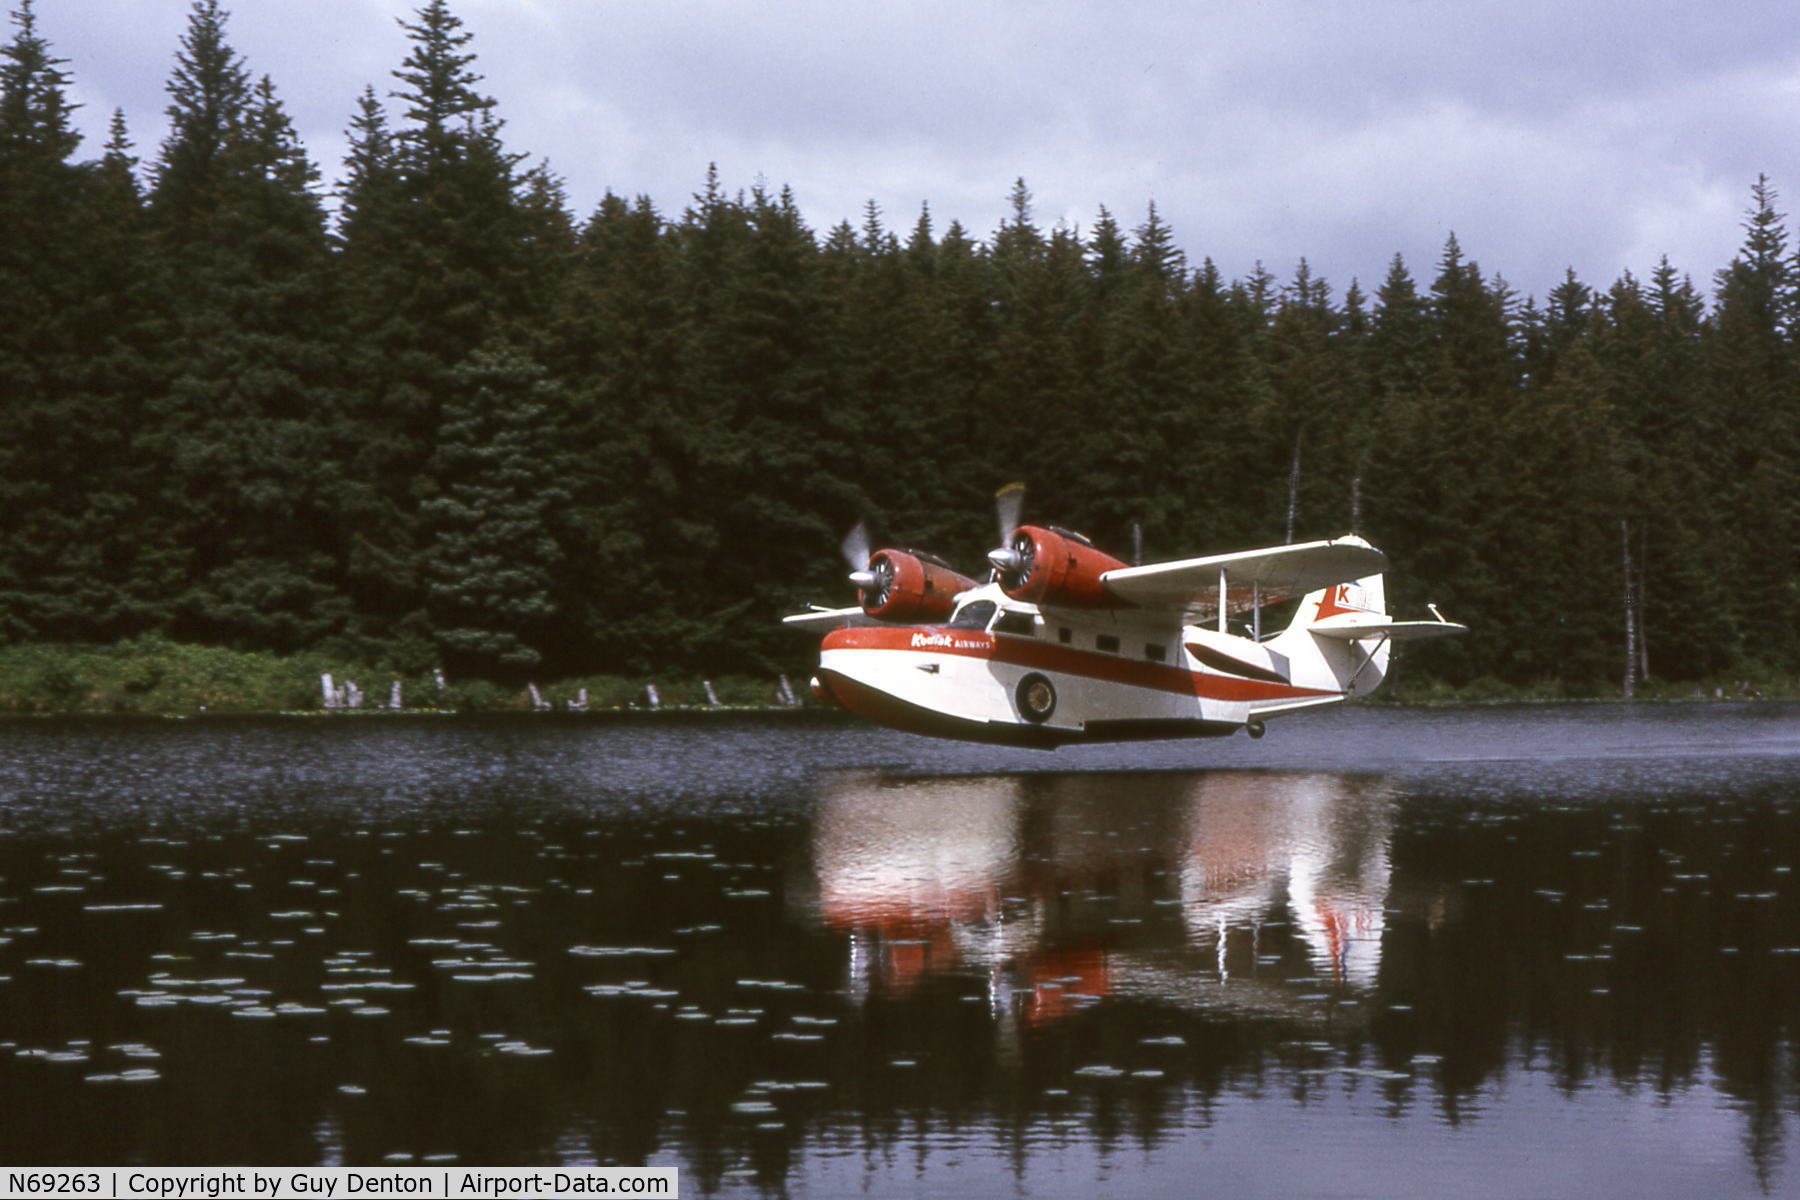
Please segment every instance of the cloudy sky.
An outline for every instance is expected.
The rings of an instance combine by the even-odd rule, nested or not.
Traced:
[[[1737,249],[1750,187],[1760,172],[1800,196],[1800,13],[1789,0],[1284,0],[886,0],[455,0],[514,149],[549,162],[584,215],[608,189],[680,212],[715,161],[728,188],[790,185],[815,229],[860,217],[871,199],[904,231],[928,203],[940,230],[953,218],[986,237],[1002,218],[1014,178],[1028,181],[1040,224],[1090,228],[1101,206],[1134,227],[1153,201],[1193,263],[1210,256],[1228,277],[1242,277],[1259,261],[1285,280],[1303,255],[1339,294],[1353,276],[1372,289],[1396,252],[1426,281],[1450,232],[1484,269],[1541,298],[1570,269],[1601,287],[1627,269],[1644,278],[1663,254],[1704,288]],[[409,45],[397,24],[424,0],[235,0],[229,36],[253,73],[271,75],[316,161],[335,179],[355,98],[368,83],[385,92]],[[146,159],[165,136],[165,84],[190,6],[188,0],[35,0],[40,32],[70,64],[89,154],[98,155],[110,111],[122,107]]]

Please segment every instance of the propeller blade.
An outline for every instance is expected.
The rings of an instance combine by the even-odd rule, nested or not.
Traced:
[[[842,542],[840,547],[841,553],[852,572],[862,572],[866,570],[872,553],[870,540],[865,521],[859,520],[851,529]]]
[[[1010,545],[1015,531],[1018,525],[1025,493],[1025,485],[1021,482],[1015,482],[1002,487],[996,494],[996,507],[1000,533],[999,544],[1003,547]]]

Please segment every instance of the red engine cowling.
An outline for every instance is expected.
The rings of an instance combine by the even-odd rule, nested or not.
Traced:
[[[1077,608],[1122,608],[1126,604],[1107,591],[1100,579],[1104,573],[1127,565],[1066,531],[1028,525],[1017,528],[1010,544],[1011,562],[1001,573],[1002,589],[1012,598],[1026,602]]]
[[[947,618],[954,606],[954,597],[977,584],[940,561],[914,551],[883,549],[871,556],[867,569],[874,579],[873,586],[859,591],[859,599],[866,614],[878,620],[904,624],[932,623]]]

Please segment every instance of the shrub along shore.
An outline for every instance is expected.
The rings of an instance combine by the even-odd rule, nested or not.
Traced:
[[[409,671],[388,663],[349,663],[319,651],[287,656],[184,644],[148,637],[107,646],[35,644],[0,648],[0,715],[103,714],[170,716],[267,713],[382,712],[609,711],[658,708],[793,708],[804,693],[804,679],[790,681],[784,695],[780,678],[758,679],[741,676],[651,679],[604,675],[506,685],[485,680],[444,678],[440,673]]]
[[[388,663],[348,663],[318,651],[289,656],[185,644],[149,637],[106,646],[35,644],[0,648],[0,715],[108,714],[150,716],[298,713],[456,712],[614,712],[634,710],[777,709],[815,705],[801,677],[784,678],[596,675],[511,685],[404,670]],[[1402,664],[1375,702],[1422,704],[1618,699],[1616,694],[1571,689],[1555,681],[1522,687],[1481,679],[1459,689],[1427,680],[1409,684]],[[1700,682],[1639,682],[1637,700],[1800,699],[1800,680],[1719,679]]]

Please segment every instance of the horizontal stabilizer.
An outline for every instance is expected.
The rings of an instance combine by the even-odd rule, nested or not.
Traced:
[[[1307,627],[1307,631],[1318,636],[1347,641],[1382,636],[1392,641],[1420,640],[1466,633],[1468,626],[1448,621],[1398,621],[1374,614],[1346,614]]]
[[[781,619],[785,626],[810,631],[827,631],[846,626],[861,626],[876,625],[882,623],[868,616],[861,607],[856,606],[834,609],[815,606],[807,612],[787,616]]]

